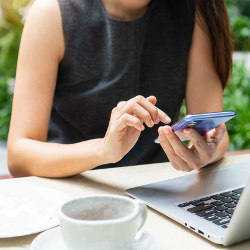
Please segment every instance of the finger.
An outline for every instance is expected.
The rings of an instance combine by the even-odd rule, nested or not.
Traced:
[[[220,125],[216,128],[215,127],[215,132],[213,136],[220,141],[222,140],[225,134],[226,130],[226,126],[224,123]]]
[[[120,101],[117,105],[118,109],[119,108],[123,107],[126,103],[126,101]]]
[[[194,129],[188,128],[183,130],[185,134],[192,143],[195,148],[202,159],[206,162],[210,161],[212,154],[211,150],[209,146],[202,136],[196,131]]]
[[[213,130],[208,131],[203,137],[206,142],[209,143],[215,143],[216,145],[217,141],[217,138],[215,136],[215,129],[211,129]]]
[[[219,144],[219,143],[224,137],[226,131],[226,127],[224,123],[220,125],[216,128],[206,133],[204,137],[205,140],[208,144],[213,143],[217,145]]]
[[[145,128],[142,123],[141,120],[134,116],[130,115],[126,113],[119,118],[117,122],[116,129],[119,131],[123,130],[125,127],[130,126],[135,128],[140,131],[143,131]]]
[[[164,112],[162,110],[158,109],[159,120],[165,124],[169,124],[171,122],[171,118]]]
[[[184,161],[188,163],[189,167],[193,169],[199,169],[201,166],[200,157],[199,159],[198,155],[193,152],[183,144],[177,135],[172,131],[171,127],[167,126],[165,126],[164,125],[163,130],[171,145],[176,154]]]
[[[135,98],[136,102],[139,104],[150,113],[151,116],[154,123],[157,124],[161,121],[167,124],[171,122],[171,120],[167,115],[166,113],[165,113],[161,110],[155,106],[156,101],[157,101],[155,97],[153,96],[148,97],[148,99],[143,97],[144,96],[138,96],[136,97]],[[152,100],[152,104],[151,102]]]
[[[156,98],[153,97],[153,96],[148,99],[147,99],[142,96],[136,96],[133,101],[135,100],[136,102],[146,110],[147,110],[151,117],[151,119],[155,124],[159,123],[159,119],[158,108],[153,104],[149,101],[150,100],[156,103]]]
[[[150,96],[146,98],[148,101],[154,105],[156,105],[157,100],[155,96]]]
[[[169,124],[171,121],[170,117],[160,109],[158,107],[158,112],[159,120],[164,123],[167,124]],[[146,99],[154,105],[156,104],[157,100],[155,96],[150,96],[146,98]],[[157,124],[159,122],[158,120]]]
[[[188,172],[192,170],[185,161],[180,158],[175,152],[164,132],[164,128],[162,127],[161,126],[158,130],[159,134],[159,140],[162,147],[167,156],[174,168],[175,168],[178,170],[186,171]]]
[[[173,153],[173,150],[171,146],[168,142],[169,141],[164,141],[167,139],[165,138],[161,138],[161,143],[160,140],[160,136],[161,136],[159,132],[159,138],[158,136],[159,142],[160,142],[163,149],[169,161],[173,167],[177,170],[182,170],[178,165],[173,159],[170,155],[171,154],[167,152],[170,152],[172,150]],[[160,131],[160,128],[157,130]],[[167,149],[169,146],[169,150]]]
[[[121,108],[121,116],[125,113],[127,113],[135,116],[141,120],[149,127],[153,127],[154,125],[154,121],[153,121],[151,116],[149,112],[139,104],[136,102],[127,102],[127,104]]]

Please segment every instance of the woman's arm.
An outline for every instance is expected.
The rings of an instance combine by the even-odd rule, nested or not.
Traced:
[[[213,62],[211,43],[209,37],[196,22],[194,29],[193,37],[189,55],[186,93],[185,100],[186,98],[187,113],[198,113],[218,111],[223,110],[223,88]],[[190,171],[194,169],[198,169],[208,164],[216,161],[222,158],[228,148],[229,140],[225,125],[222,125],[214,130],[209,132],[203,137],[198,134],[195,130],[191,129],[184,130],[192,143],[187,148],[173,132],[169,126],[161,127],[159,129],[159,139],[163,148],[172,164],[178,170]]]
[[[150,128],[161,121],[168,124],[170,121],[166,114],[155,107],[156,101],[156,97],[150,97],[146,98],[139,96],[127,101],[121,102],[114,108],[112,112],[108,129],[104,138],[95,139],[67,145],[47,142],[47,135],[59,64],[63,57],[65,48],[60,11],[58,4],[56,0],[37,0],[32,7],[24,28],[19,55],[11,122],[8,143],[8,163],[10,172],[15,176],[23,176],[32,175],[48,177],[64,177],[77,174],[103,164],[111,163],[119,161],[135,144],[144,128],[143,122]]]
[[[200,26],[196,23],[195,27],[193,40],[189,58],[188,71],[187,83],[186,92],[186,101],[187,113],[199,113],[206,112],[223,111],[223,90],[221,82],[219,77],[216,71],[212,56],[212,49],[210,40],[208,36]],[[216,153],[213,157],[214,157],[213,162],[218,160],[222,158],[228,149],[229,141],[228,133],[225,128],[225,133],[217,148]],[[222,133],[224,133],[224,129],[222,125]]]
[[[72,175],[104,163],[101,153],[101,150],[97,150],[99,146],[99,140],[88,141],[84,143],[84,147],[79,143],[72,145],[63,145],[46,142],[52,104],[56,83],[58,66],[63,57],[65,48],[61,17],[59,7],[56,0],[37,0],[33,5],[26,21],[22,37],[19,54],[12,114],[8,143],[8,163],[11,173],[15,176],[37,175],[42,176],[60,177]]]

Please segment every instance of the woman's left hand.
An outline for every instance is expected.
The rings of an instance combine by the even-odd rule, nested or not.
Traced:
[[[172,130],[170,126],[163,126],[158,129],[159,135],[159,140],[161,145],[173,167],[178,170],[187,171],[191,171],[195,169],[199,169],[210,163],[214,161],[218,158],[217,151],[218,145],[223,138],[226,131],[226,126],[223,124],[214,129],[208,132],[203,136],[202,136],[192,128],[184,129],[183,133],[190,141],[189,145],[187,148],[178,137]]]

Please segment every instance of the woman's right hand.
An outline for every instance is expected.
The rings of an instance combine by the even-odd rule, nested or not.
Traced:
[[[146,98],[142,96],[137,96],[127,101],[119,102],[117,106],[112,110],[111,116],[108,128],[105,136],[103,139],[103,146],[105,153],[105,162],[110,163],[114,163],[118,161],[131,150],[136,143],[141,133],[145,128],[143,123],[150,128],[159,123],[160,121],[166,124],[170,123],[171,119],[162,111],[155,106],[156,102],[156,97],[152,96]]]

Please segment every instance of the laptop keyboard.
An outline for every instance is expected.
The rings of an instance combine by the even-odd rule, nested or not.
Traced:
[[[225,229],[227,228],[235,209],[237,205],[244,187],[210,196],[204,197],[200,199],[178,204],[178,207],[183,208],[189,212],[201,217],[208,221],[209,221]]]

